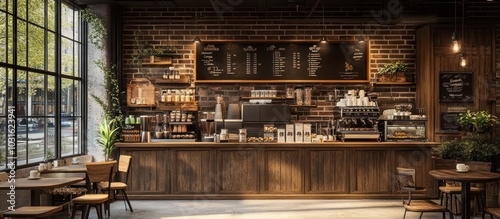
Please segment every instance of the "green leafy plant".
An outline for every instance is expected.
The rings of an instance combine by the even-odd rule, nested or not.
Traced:
[[[491,162],[495,161],[495,157],[500,155],[500,138],[493,138],[489,135],[477,133],[468,133],[464,139],[456,139],[449,141],[444,142],[440,145],[434,148],[434,153],[439,157],[445,159],[453,159],[465,161],[474,161]]]
[[[400,72],[406,72],[407,70],[407,65],[404,63],[400,61],[395,62],[397,63],[392,63],[384,65],[384,67],[379,69],[377,73],[382,75],[385,74],[394,74]]]
[[[104,118],[103,122],[99,125],[99,133],[98,131],[99,136],[98,140],[97,140],[100,146],[102,147],[105,160],[105,161],[109,161],[113,152],[115,148],[115,143],[116,143],[121,140],[120,139],[119,135],[120,131],[120,127],[117,126],[117,121],[114,119],[109,120],[105,118]]]
[[[470,132],[476,132],[480,133],[489,131],[497,122],[497,117],[485,111],[483,111],[471,112],[469,109],[467,112],[463,113],[460,114],[459,120],[459,124],[463,127],[465,131]]]
[[[86,8],[82,10],[81,11],[81,18],[86,22],[92,26],[92,28],[89,28],[88,34],[88,38],[92,44],[96,45],[99,49],[103,50],[105,48],[107,36],[107,29],[105,24],[105,20],[101,18],[95,13],[90,9]]]

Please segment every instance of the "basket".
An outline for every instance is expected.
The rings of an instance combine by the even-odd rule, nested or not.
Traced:
[[[152,107],[156,105],[155,98],[155,88],[151,81],[146,78],[133,78],[127,86],[127,106],[136,107]]]

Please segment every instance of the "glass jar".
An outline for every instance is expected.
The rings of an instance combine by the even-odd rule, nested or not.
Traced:
[[[239,143],[246,143],[247,141],[247,134],[246,129],[239,129]]]
[[[303,105],[303,100],[304,96],[303,95],[303,91],[302,87],[298,87],[295,89],[295,93],[296,103],[298,105]]]
[[[304,90],[304,105],[312,105],[312,100],[311,102],[312,96],[312,87],[305,87]]]

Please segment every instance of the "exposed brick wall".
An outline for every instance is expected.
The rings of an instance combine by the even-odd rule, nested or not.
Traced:
[[[179,56],[174,59],[173,63],[176,68],[181,69],[183,73],[192,74],[194,66],[194,45],[192,41],[197,34],[203,40],[318,40],[323,35],[327,36],[329,40],[355,40],[361,33],[360,25],[357,20],[348,24],[335,20],[341,16],[353,17],[361,15],[353,7],[330,9],[325,13],[325,22],[323,26],[321,14],[316,13],[305,19],[308,13],[298,12],[288,9],[264,12],[240,9],[231,13],[224,13],[222,18],[216,15],[212,9],[198,10],[198,14],[195,20],[195,9],[149,8],[125,8],[123,15],[123,74],[124,84],[133,77],[140,77],[147,73],[164,72],[164,67],[156,68],[151,66],[143,67],[133,64],[134,47],[135,43],[134,34],[140,31],[140,40],[159,46],[167,44],[174,44],[178,49]],[[415,68],[415,35],[416,25],[395,25],[387,26],[379,25],[374,22],[369,22],[364,28],[364,35],[370,39],[370,72],[372,76],[376,73],[377,69],[388,63],[401,60],[409,64],[409,69],[413,72]],[[330,119],[333,103],[327,101],[327,94],[334,89],[349,89],[353,88],[369,90],[377,94],[381,108],[387,108],[398,103],[415,103],[415,85],[404,86],[376,85],[372,87],[368,84],[330,84],[314,84],[313,102],[317,104],[318,108],[297,108],[293,120],[298,118],[303,121],[313,121]],[[249,96],[250,89],[266,89],[275,88],[282,92],[288,87],[293,87],[300,84],[196,84],[200,111],[214,111],[214,94],[223,94],[227,103],[233,103],[238,102],[240,96]]]

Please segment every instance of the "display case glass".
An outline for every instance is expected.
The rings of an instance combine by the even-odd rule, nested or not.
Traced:
[[[384,120],[382,130],[383,128],[384,141],[427,141],[426,130],[426,125],[427,121],[423,119],[413,120]]]

